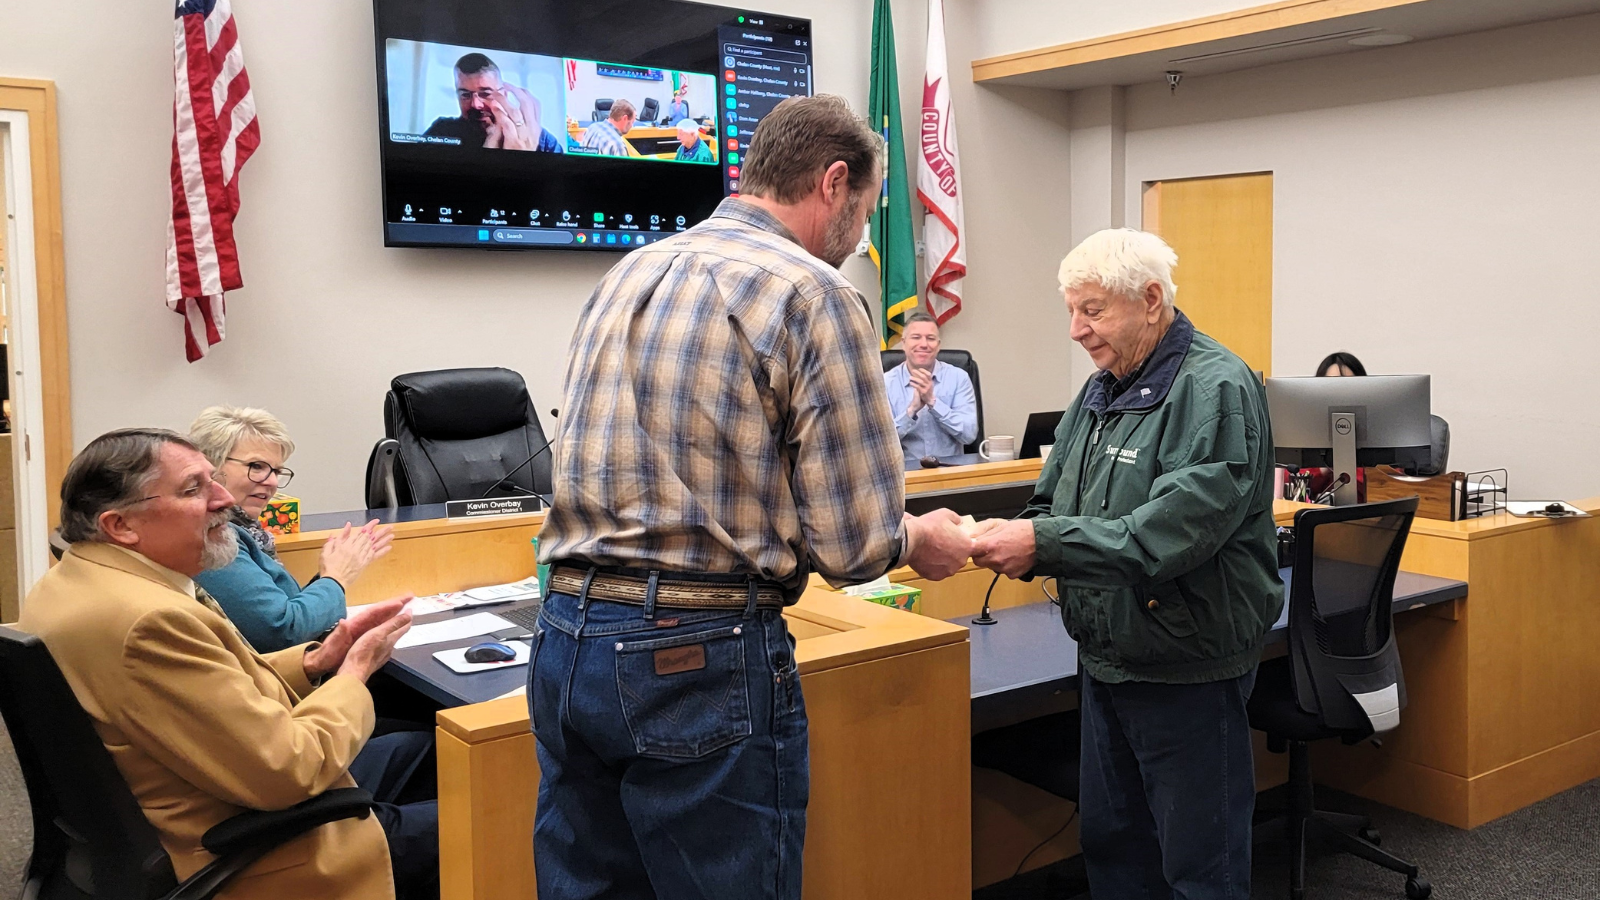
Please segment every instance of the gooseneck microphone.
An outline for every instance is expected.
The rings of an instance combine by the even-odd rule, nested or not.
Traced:
[[[972,624],[979,625],[990,625],[995,624],[997,620],[992,617],[990,613],[990,598],[995,587],[1001,575],[996,572],[986,593],[982,609],[980,615],[972,620]]]
[[[508,472],[486,490],[480,499],[487,499],[492,493],[503,485],[523,494],[530,494],[539,498],[547,505],[551,505],[550,499],[536,491],[532,491],[514,483],[507,484],[508,480],[523,468],[528,466],[541,455],[552,450],[552,443],[547,439],[544,445]]]
[[[972,620],[972,624],[981,625],[990,625],[995,624],[997,620],[993,618],[990,612],[990,601],[993,591],[1001,576],[997,571],[986,593],[984,603],[980,615]],[[1029,510],[1026,506],[1022,511],[1008,518],[1008,521],[1014,521],[1026,515]],[[1024,576],[1022,580],[1030,580],[1034,577],[1030,574]]]
[[[489,495],[506,483],[510,478],[523,468],[529,465],[542,454],[553,450],[553,445],[550,439],[546,437],[544,445],[515,467],[509,471],[487,489],[479,499],[487,499]],[[530,495],[538,497],[547,507],[553,505],[552,498],[533,490],[525,489],[515,483],[508,485],[523,495]],[[559,410],[553,407],[550,411],[552,418],[559,418]]]

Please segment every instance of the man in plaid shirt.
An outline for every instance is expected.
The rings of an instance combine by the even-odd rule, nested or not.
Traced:
[[[593,124],[585,130],[581,147],[585,152],[610,156],[630,156],[625,136],[632,128],[637,113],[635,107],[628,100],[616,99],[610,109],[607,119]]]
[[[836,271],[855,245],[882,180],[882,140],[837,97],[784,100],[756,129],[745,161],[742,196],[725,200],[710,219],[682,234],[632,252],[605,277],[580,315],[571,349],[554,470],[554,502],[541,534],[541,560],[554,568],[534,644],[528,694],[542,776],[534,842],[539,896],[576,900],[627,898],[798,900],[809,779],[807,723],[793,650],[780,610],[797,599],[814,569],[835,585],[868,581],[903,563],[936,580],[956,573],[972,544],[948,509],[915,518],[904,514],[904,463],[884,391],[876,334],[862,296]]]

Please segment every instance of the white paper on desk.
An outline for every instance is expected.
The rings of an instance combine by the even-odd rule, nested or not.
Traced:
[[[415,597],[405,605],[404,610],[410,613],[415,617],[454,609],[461,604],[455,598],[459,598],[460,594],[443,594]]]
[[[513,602],[528,599],[537,599],[540,595],[540,588],[537,575],[518,582],[469,589],[460,593],[462,599],[461,606],[466,607]]]
[[[1590,514],[1581,509],[1563,501],[1508,501],[1505,508],[1512,516],[1527,517],[1574,518],[1589,517]],[[1544,516],[1543,511],[1552,503],[1561,506],[1566,513],[1566,516]]]
[[[396,650],[410,647],[461,639],[517,627],[514,623],[491,613],[476,613],[471,615],[432,623],[415,625],[396,643]]]

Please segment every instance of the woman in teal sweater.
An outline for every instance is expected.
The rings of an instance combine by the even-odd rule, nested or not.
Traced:
[[[294,475],[282,465],[295,448],[280,421],[263,410],[217,406],[204,410],[191,426],[191,438],[216,468],[214,476],[236,499],[232,524],[238,544],[238,554],[227,567],[201,573],[195,581],[214,598],[257,651],[267,653],[317,639],[346,615],[346,590],[371,562],[389,551],[393,529],[378,526],[375,519],[357,530],[348,525],[323,545],[318,575],[302,588],[275,557],[274,537],[259,525],[259,516],[269,501]]]

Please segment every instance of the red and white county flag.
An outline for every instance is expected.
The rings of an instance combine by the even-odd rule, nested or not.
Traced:
[[[917,196],[926,209],[923,236],[926,248],[926,303],[937,320],[942,324],[962,309],[962,283],[966,273],[964,229],[955,123],[947,66],[942,0],[930,0],[925,73],[917,159]]]
[[[186,357],[192,363],[225,337],[225,292],[242,287],[232,224],[239,207],[237,173],[259,144],[259,128],[229,0],[182,0],[176,5],[174,134],[171,170],[172,206],[168,232],[167,269],[167,307],[185,318]]]

